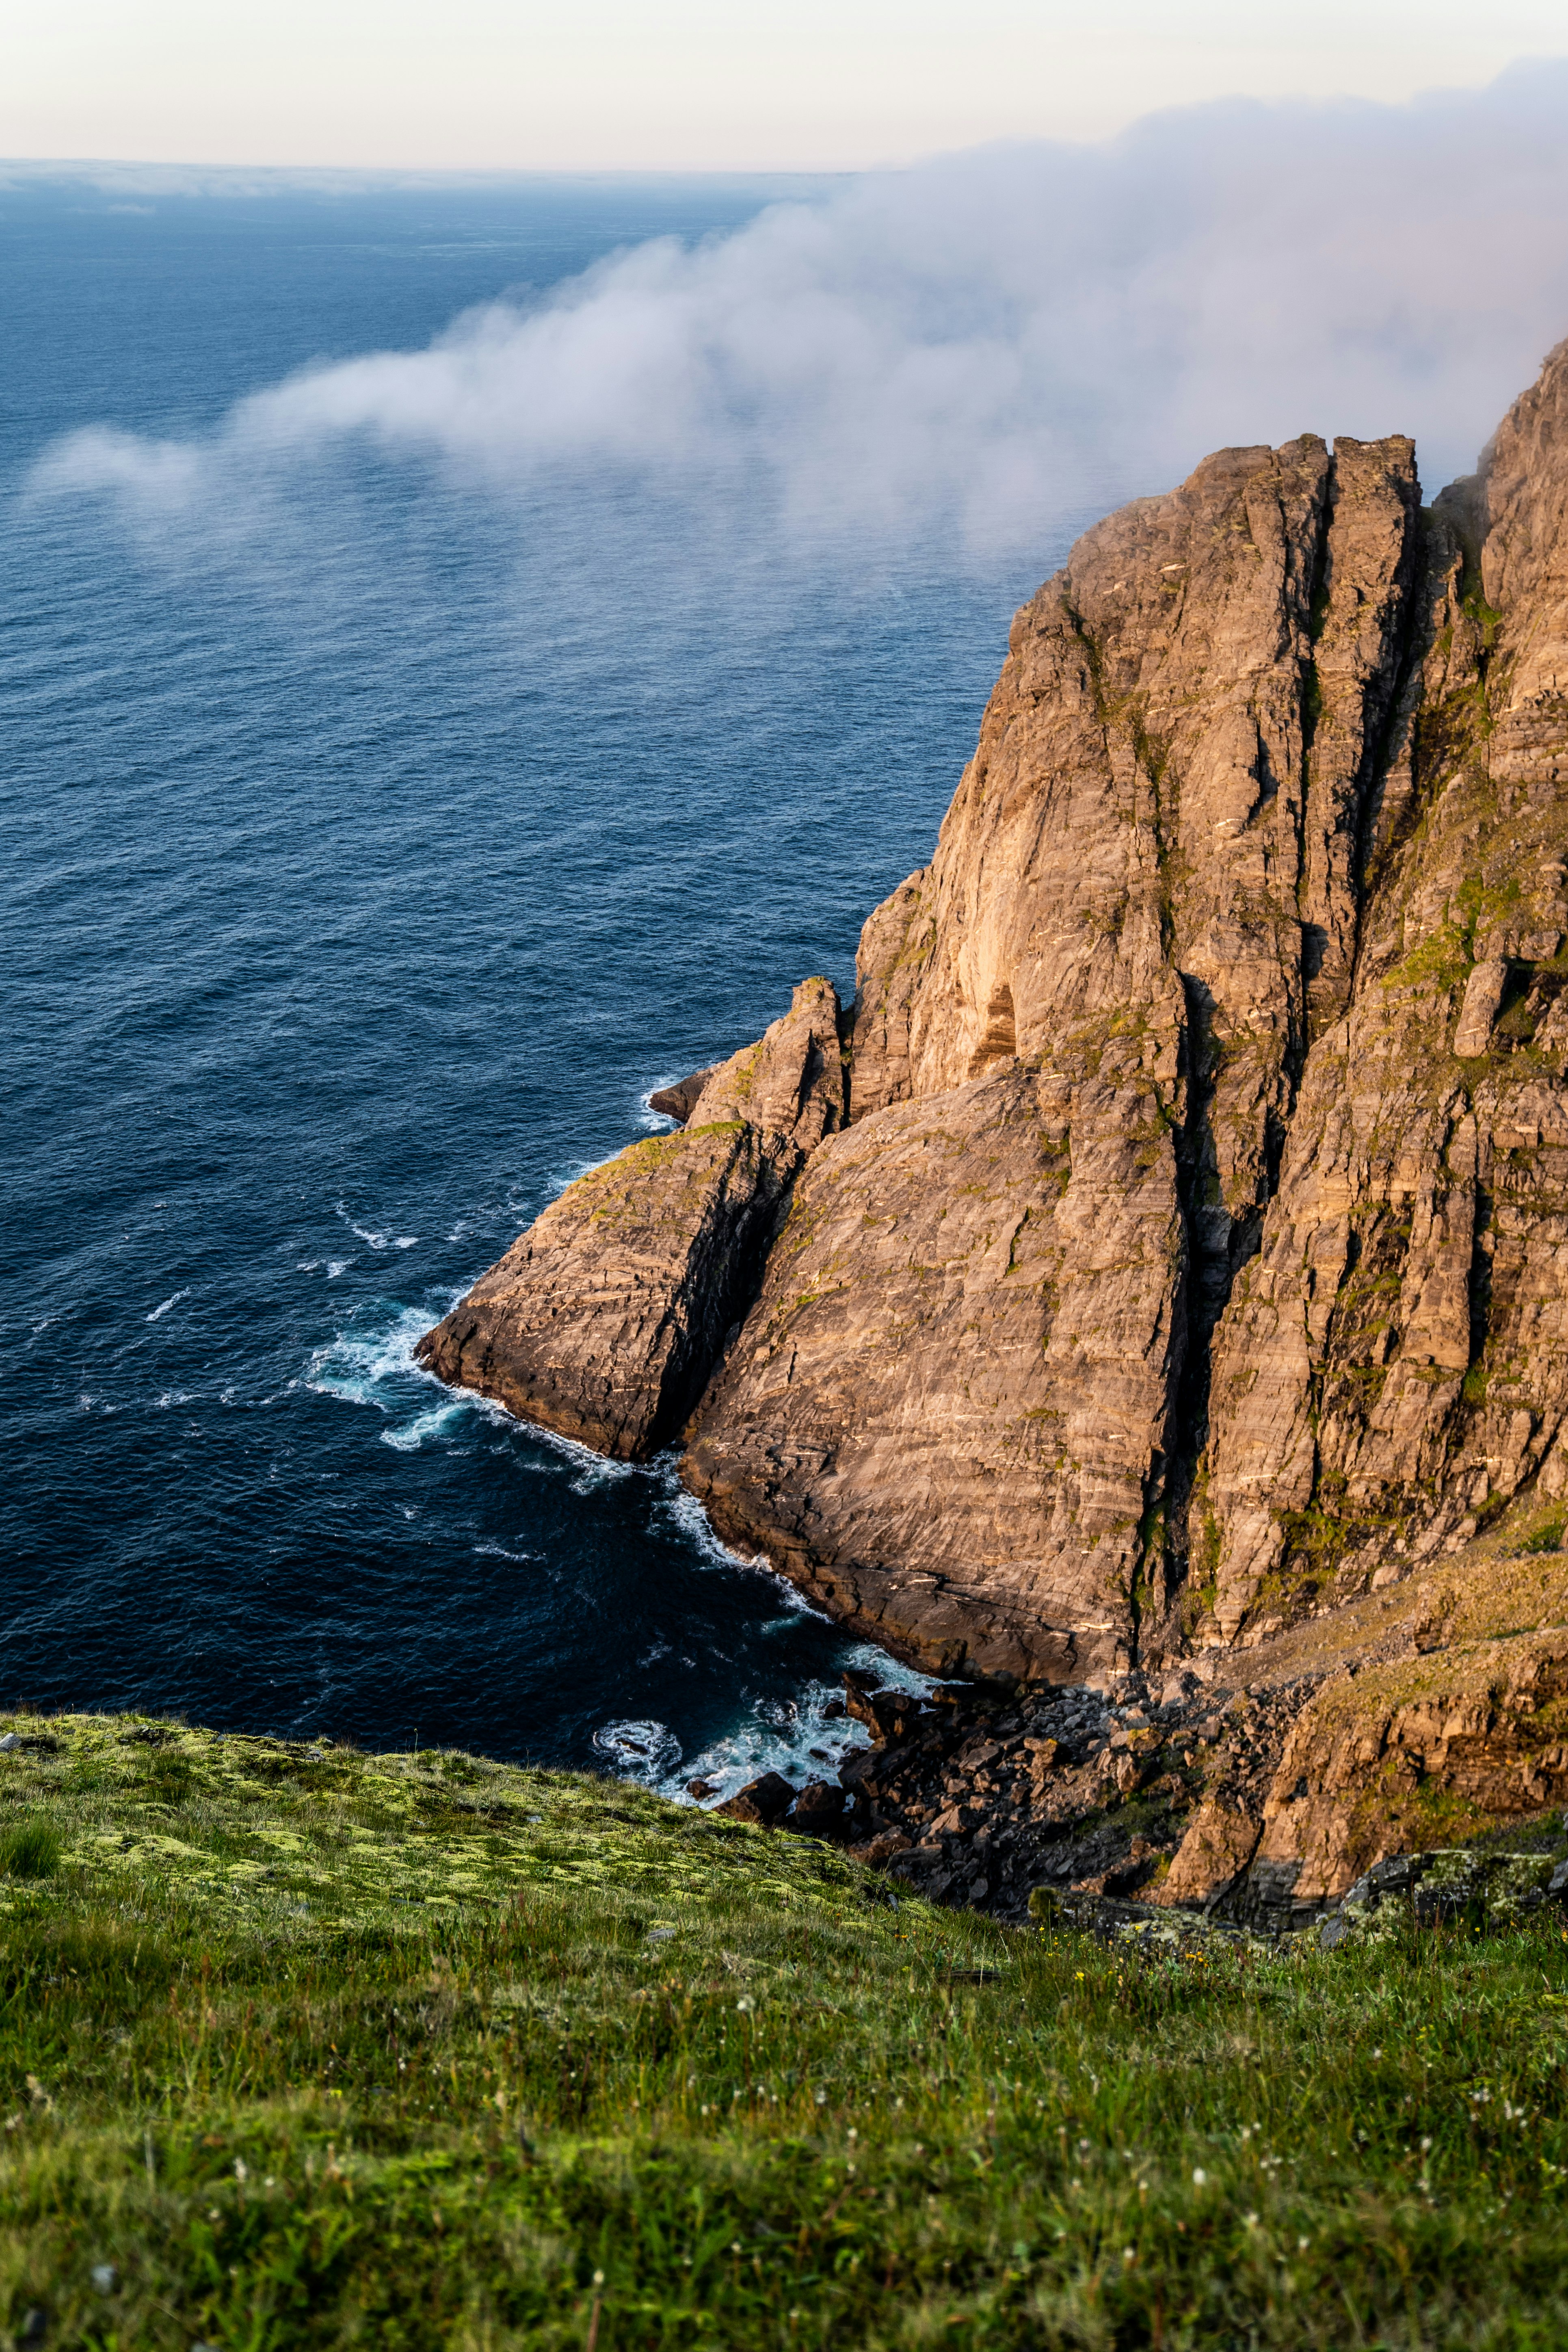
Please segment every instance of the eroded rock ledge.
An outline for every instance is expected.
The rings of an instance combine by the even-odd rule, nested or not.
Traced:
[[[1231,1692],[1260,1686],[1262,1649],[1300,1636],[1313,1757],[1335,1746],[1334,1624],[1357,1600],[1459,1556],[1517,1504],[1550,1506],[1568,1486],[1568,345],[1506,418],[1476,474],[1424,508],[1409,440],[1220,451],[1170,496],[1142,500],[1093,528],[1014,623],[1007,657],[931,862],[866,921],[852,1007],[813,980],[758,1045],[671,1090],[679,1133],[637,1145],[567,1192],[421,1346],[432,1369],[605,1451],[633,1458],[674,1443],[716,1526],[909,1662],[1013,1689],[1214,1670]],[[1224,1790],[1183,1835],[1230,1853]],[[1247,1868],[1268,1862],[1271,1814]]]

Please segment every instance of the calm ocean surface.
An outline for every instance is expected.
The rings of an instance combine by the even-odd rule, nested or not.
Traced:
[[[410,1344],[570,1176],[637,1136],[648,1088],[753,1037],[814,971],[848,989],[864,913],[931,850],[1020,600],[1060,557],[1070,525],[1020,572],[952,579],[936,562],[793,569],[705,536],[698,518],[546,489],[521,506],[373,448],[321,464],[273,529],[148,530],[106,500],[29,491],[28,469],[61,433],[99,424],[160,437],[209,432],[233,403],[313,359],[421,347],[467,305],[552,284],[648,236],[706,236],[747,219],[776,189],[719,182],[197,194],[24,180],[0,189],[0,769],[5,802],[3,1664],[0,1700],[182,1710],[211,1724],[627,1769],[668,1786],[702,1768],[732,1783],[765,1761],[803,1768],[851,1643],[714,1543],[667,1466],[617,1472],[447,1395],[411,1368]]]

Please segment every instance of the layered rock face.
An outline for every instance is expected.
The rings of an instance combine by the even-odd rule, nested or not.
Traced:
[[[801,1174],[756,1305],[699,1415],[683,1473],[727,1539],[766,1551],[827,1606],[885,1643],[939,1667],[1068,1679],[1124,1642],[1152,1432],[1164,1425],[1175,1364],[1182,1231],[1170,1178],[1159,1084],[1145,1072],[1141,1041],[1112,1040],[1105,1052],[1005,1069],[935,1097],[889,1108],[822,1145]]]
[[[751,1303],[778,1213],[805,1155],[845,1122],[846,1084],[837,995],[828,982],[814,979],[796,990],[791,1011],[755,1045],[709,1072],[690,1102],[693,1122],[681,1134],[641,1141],[574,1183],[416,1348],[417,1358],[446,1381],[495,1398],[521,1416],[618,1459],[644,1458],[679,1433],[724,1343]]]
[[[424,1344],[431,1366],[586,1443],[631,1456],[685,1437],[683,1473],[726,1538],[765,1554],[836,1612],[933,1670],[1055,1683],[1268,1640],[1482,1534],[1520,1494],[1568,1495],[1568,346],[1506,419],[1478,475],[1424,509],[1408,440],[1221,451],[1171,496],[1140,501],[1093,529],[1014,623],[1008,656],[932,857],[867,920],[850,1013],[814,982],[758,1046],[671,1092],[680,1134],[637,1146],[564,1194]],[[1202,1837],[1228,1853],[1222,1798]]]
[[[1443,495],[1427,526],[1411,662],[1371,818],[1354,993],[1309,1054],[1259,1256],[1242,1272],[1216,1335],[1197,1580],[1219,1636],[1248,1640],[1471,1535],[1533,1478],[1551,1495],[1568,1486],[1559,1439],[1568,1395],[1568,1002],[1559,1001],[1565,979],[1568,744],[1568,362],[1561,351],[1502,426],[1478,478]]]

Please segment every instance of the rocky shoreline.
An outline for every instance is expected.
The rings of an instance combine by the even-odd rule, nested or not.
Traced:
[[[1238,1687],[1188,1669],[1152,1679],[1135,1672],[1100,1685],[1005,1694],[963,1685],[937,1686],[924,1698],[855,1672],[845,1675],[845,1709],[870,1736],[841,1763],[836,1780],[814,1780],[798,1791],[776,1773],[766,1774],[712,1809],[730,1817],[832,1842],[932,1901],[978,1909],[1010,1924],[1058,1922],[1106,1935],[1190,1942],[1210,1931],[1279,1938],[1318,1927],[1323,1948],[1333,1948],[1384,1909],[1383,1932],[1403,1916],[1431,1926],[1462,1915],[1497,1925],[1552,1901],[1568,1904],[1568,1815],[1559,1807],[1511,1825],[1509,1850],[1452,1848],[1378,1862],[1339,1893],[1295,1900],[1289,1873],[1250,1867],[1289,1738],[1322,1677],[1308,1675],[1275,1687]],[[1238,1825],[1228,1847],[1214,1832],[1221,1818]]]
[[[1016,1922],[1039,1914],[1042,1895],[1071,1906],[1081,1925],[1167,1911],[1273,1935],[1295,1931],[1332,1909],[1388,1857],[1465,1841],[1550,1848],[1568,1804],[1568,1567],[1555,1516],[1524,1501],[1495,1529],[1402,1580],[1239,1651],[1215,1647],[1175,1664],[1072,1685],[947,1683],[922,1696],[848,1675],[843,1708],[868,1736],[836,1772],[800,1790],[772,1773],[719,1808],[740,1817],[831,1839],[929,1896]]]

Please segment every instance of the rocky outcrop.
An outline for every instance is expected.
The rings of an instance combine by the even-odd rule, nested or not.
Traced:
[[[851,1128],[808,1171],[757,1307],[696,1423],[688,1475],[721,1524],[904,1653],[939,1667],[1062,1677],[1171,1643],[1186,1577],[1186,1508],[1205,1414],[1209,1340],[1239,1265],[1257,1245],[1312,1036],[1342,1011],[1352,985],[1366,828],[1379,792],[1420,569],[1418,506],[1412,446],[1307,440],[1220,455],[1169,499],[1144,501],[1097,527],[1015,624],[1009,656],[931,863],[871,916],[861,942],[853,1036]],[[995,1213],[976,1221],[975,1160],[982,1158],[996,1205],[1016,1195],[1025,1265],[986,1260]],[[1030,1087],[1048,1123],[1062,1199],[1047,1202],[1035,1154],[1018,1155],[1018,1087]]]
[[[1568,1494],[1568,346],[1507,419],[1477,474],[1424,509],[1407,439],[1231,449],[1092,529],[1014,623],[1007,657],[931,859],[868,919],[848,1018],[816,982],[760,1045],[670,1093],[684,1132],[636,1147],[557,1202],[426,1343],[432,1367],[606,1450],[636,1454],[686,1434],[685,1475],[728,1538],[767,1556],[836,1613],[931,1669],[1030,1686],[1255,1650],[1343,1610],[1471,1544],[1521,1496]],[[1352,1864],[1257,1778],[1207,1789],[1170,1861],[1169,1884],[1195,1889],[1239,1854],[1324,1885]],[[1312,1754],[1342,1755],[1323,1696]]]
[[[701,1090],[701,1122],[677,1135],[643,1140],[573,1183],[418,1346],[417,1357],[442,1379],[494,1398],[518,1414],[620,1460],[644,1458],[677,1435],[754,1294],[773,1226],[805,1154],[845,1122],[846,1093],[836,992],[825,980],[797,988],[791,1011],[755,1045],[709,1073]]]
[[[683,1127],[690,1122],[706,1083],[713,1074],[713,1066],[709,1066],[691,1074],[669,1087],[652,1090],[647,1098],[650,1109]]]
[[[1462,1540],[1542,1469],[1568,1412],[1568,1003],[1563,1004],[1568,809],[1558,794],[1568,751],[1555,664],[1568,681],[1567,440],[1558,438],[1568,360],[1560,352],[1501,430],[1479,479],[1441,499],[1427,528],[1411,669],[1390,740],[1386,778],[1369,835],[1370,870],[1352,1001],[1309,1054],[1259,1255],[1240,1276],[1216,1335],[1198,1556],[1210,1638],[1255,1640],[1303,1608],[1333,1605],[1385,1568],[1394,1573],[1449,1538]]]

